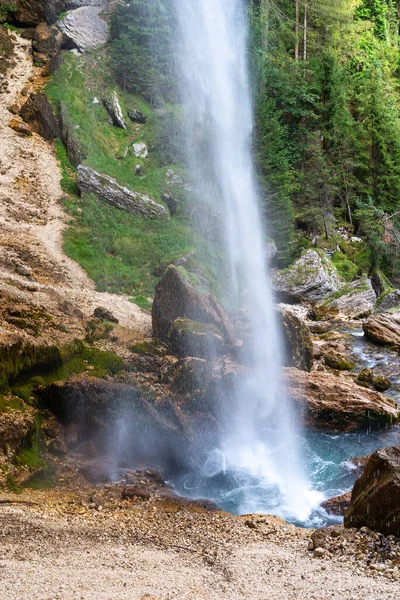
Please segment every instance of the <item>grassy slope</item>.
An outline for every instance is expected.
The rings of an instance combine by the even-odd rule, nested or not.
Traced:
[[[199,263],[206,266],[207,274],[212,278],[212,265],[220,253],[193,228],[183,209],[173,218],[162,218],[149,219],[129,214],[114,208],[92,196],[77,197],[74,183],[75,171],[69,164],[61,144],[57,147],[63,171],[63,189],[68,195],[65,199],[66,208],[73,218],[63,240],[66,253],[80,264],[95,281],[99,290],[125,293],[135,296],[152,296],[163,267],[196,248],[196,256]],[[46,93],[57,110],[60,100],[66,104],[70,117],[75,125],[75,134],[88,157],[86,164],[117,179],[120,183],[132,189],[146,193],[156,200],[161,202],[161,194],[166,191],[165,174],[170,165],[163,165],[152,148],[156,139],[159,122],[151,108],[142,98],[128,94],[117,88],[107,66],[108,60],[106,50],[86,55],[80,57],[66,53],[61,67],[47,87]],[[115,88],[118,92],[128,128],[125,132],[113,126],[100,99]],[[145,126],[131,123],[126,114],[126,108],[137,107],[149,117]],[[145,159],[137,159],[131,152],[133,142],[145,142],[150,150],[149,157]],[[136,164],[142,164],[144,177],[137,177],[133,171]],[[179,166],[173,165],[175,171],[179,171]],[[95,97],[100,103],[92,103]]]

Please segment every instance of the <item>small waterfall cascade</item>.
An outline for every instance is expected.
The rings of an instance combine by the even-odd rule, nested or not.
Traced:
[[[275,501],[269,508],[288,518],[306,520],[317,497],[310,489],[303,471],[297,431],[290,402],[281,384],[280,373],[283,352],[272,299],[271,287],[267,271],[266,254],[257,187],[252,160],[253,109],[248,66],[246,9],[244,0],[173,0],[177,20],[178,62],[181,99],[186,109],[185,130],[189,163],[199,201],[205,198],[223,214],[225,248],[229,263],[226,297],[229,304],[244,306],[249,322],[249,341],[246,345],[246,363],[251,366],[238,391],[238,402],[233,405],[225,437],[217,450],[213,452],[204,468],[211,475],[228,470],[238,473],[248,473]],[[266,511],[253,497],[250,489],[242,495],[241,512]],[[214,224],[203,222],[202,226],[212,228]]]

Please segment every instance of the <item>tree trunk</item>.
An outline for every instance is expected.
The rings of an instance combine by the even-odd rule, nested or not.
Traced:
[[[299,59],[299,0],[295,0],[295,11],[296,15],[295,20],[295,60],[298,61]]]
[[[307,59],[307,31],[308,23],[307,24],[308,17],[307,6],[307,2],[308,1],[304,0],[304,23],[303,44],[303,60],[306,61]]]

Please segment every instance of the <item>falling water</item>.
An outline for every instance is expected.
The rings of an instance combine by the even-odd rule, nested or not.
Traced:
[[[229,281],[227,285],[227,301],[230,306],[244,306],[249,320],[249,342],[246,346],[246,363],[252,367],[240,385],[237,404],[231,407],[226,433],[218,449],[211,454],[204,470],[214,477],[219,471],[228,470],[253,477],[264,490],[275,498],[275,512],[302,520],[306,519],[317,497],[310,490],[303,470],[291,404],[282,387],[279,374],[282,361],[282,347],[275,316],[270,284],[266,264],[266,253],[251,151],[253,123],[252,101],[247,60],[247,32],[245,0],[174,0],[178,26],[177,38],[180,42],[178,64],[182,103],[187,108],[185,123],[189,161],[199,202],[207,200],[212,212],[203,211],[209,221],[202,225],[212,229],[213,211],[223,213],[225,228],[224,240],[229,261]],[[250,485],[241,502],[241,511],[258,510],[260,503],[253,498]]]

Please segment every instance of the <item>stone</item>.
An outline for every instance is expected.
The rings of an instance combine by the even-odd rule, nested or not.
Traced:
[[[83,6],[72,11],[67,12],[65,16],[58,21],[57,25],[71,43],[81,52],[91,49],[95,49],[104,45],[109,41],[110,35],[109,27],[105,20],[101,17],[102,10],[102,6]]]
[[[391,313],[391,312],[382,313],[372,316],[363,323],[363,328],[365,336],[378,345],[389,345],[400,349],[400,311]]]
[[[169,348],[177,357],[188,357],[211,358],[224,353],[225,347],[223,336],[219,330],[215,325],[195,322],[188,319],[183,319],[179,318],[173,322],[169,336]]]
[[[313,365],[313,347],[310,332],[305,322],[289,310],[284,309],[282,306],[278,306],[278,318],[282,329],[285,353],[285,365],[291,367],[296,367],[301,370],[310,371]]]
[[[152,310],[152,319],[154,336],[168,343],[172,325],[176,319],[182,318],[200,323],[214,325],[221,333],[226,343],[232,343],[232,334],[227,315],[214,296],[210,292],[202,290],[195,282],[195,278],[188,273],[183,267],[177,267],[170,265],[161,281],[157,285]]]
[[[140,164],[136,164],[134,168],[134,172],[137,177],[143,177],[144,173],[143,166]]]
[[[103,98],[102,102],[104,106],[109,114],[111,118],[113,125],[117,127],[125,130],[127,129],[118,97],[116,92],[114,91],[110,98]]]
[[[137,143],[133,144],[133,150],[134,154],[137,158],[141,158],[143,159],[147,158],[148,154],[148,150],[146,144],[144,143]]]
[[[362,382],[369,383],[367,384],[372,384],[374,379],[374,373],[372,369],[368,368],[363,368],[359,374],[357,378],[357,381]]]
[[[345,511],[350,504],[351,498],[351,491],[336,497],[331,498],[321,503],[320,505],[329,515],[338,516],[344,516]]]
[[[128,109],[127,112],[129,118],[132,122],[141,124],[145,124],[147,121],[147,117],[141,112],[137,109]]]
[[[331,327],[331,323],[328,321],[315,321],[307,324],[311,333],[316,334],[321,334],[325,333],[329,331]]]
[[[108,310],[102,307],[97,307],[94,311],[93,316],[101,320],[105,320],[109,322],[118,324],[119,322],[117,318]]]
[[[377,298],[371,282],[368,278],[364,278],[345,285],[337,292],[324,299],[321,308],[330,314],[339,317],[345,317],[351,319],[359,319],[368,317],[373,313]],[[339,292],[342,294],[338,297]]]
[[[273,285],[276,292],[284,301],[295,302],[309,301],[316,302],[322,299],[328,294],[332,292],[337,292],[340,286],[340,282],[338,274],[328,258],[321,256],[316,250],[308,250],[289,268],[282,271],[274,271],[272,274]]]
[[[384,392],[388,390],[392,387],[392,384],[390,380],[385,376],[382,375],[377,377],[373,380],[373,385],[376,390],[380,392]]]
[[[165,208],[146,195],[141,193],[132,191],[121,185],[114,179],[85,166],[78,165],[78,186],[81,193],[92,193],[102,200],[122,210],[124,210],[132,214],[139,214],[146,217],[166,216],[167,212]]]
[[[375,428],[396,423],[399,417],[399,408],[395,401],[375,391],[363,388],[344,376],[326,372],[314,371],[310,373],[292,368],[283,368],[283,380],[290,396],[299,410],[305,426],[313,430],[350,432],[370,428]]]
[[[32,136],[32,131],[30,127],[25,123],[20,121],[17,119],[12,119],[9,123],[9,127],[11,128],[18,133],[27,136]]]
[[[315,549],[313,552],[314,556],[318,558],[324,557],[327,552],[324,548],[318,547],[319,548],[315,548]]]
[[[56,51],[60,46],[60,42],[57,35],[61,35],[56,27],[51,27],[46,23],[40,23],[35,29],[33,35],[33,40],[32,45],[34,53],[41,54],[49,57],[53,56]]]
[[[68,158],[73,166],[77,167],[88,157],[82,148],[80,142],[77,138],[74,132],[74,127],[72,121],[69,116],[67,108],[64,102],[60,102],[60,120],[61,138],[66,150]]]
[[[175,197],[168,193],[163,193],[161,197],[162,201],[168,206],[170,213],[171,216],[175,216],[178,205],[178,201]]]
[[[355,527],[359,528],[364,526],[384,534],[400,537],[400,446],[378,449],[368,461],[363,474],[355,483],[352,493],[350,508],[346,511],[344,521],[345,527]]]
[[[384,312],[394,308],[400,307],[400,289],[396,289],[386,294],[382,298],[378,298],[378,312]]]
[[[59,124],[55,116],[51,104],[43,93],[33,93],[22,107],[19,114],[35,133],[41,135],[44,139],[51,140],[57,138],[59,135]]]
[[[344,371],[353,370],[355,366],[354,362],[351,361],[350,358],[343,354],[336,352],[330,351],[324,355],[324,361],[327,366],[333,369],[338,370]]]

